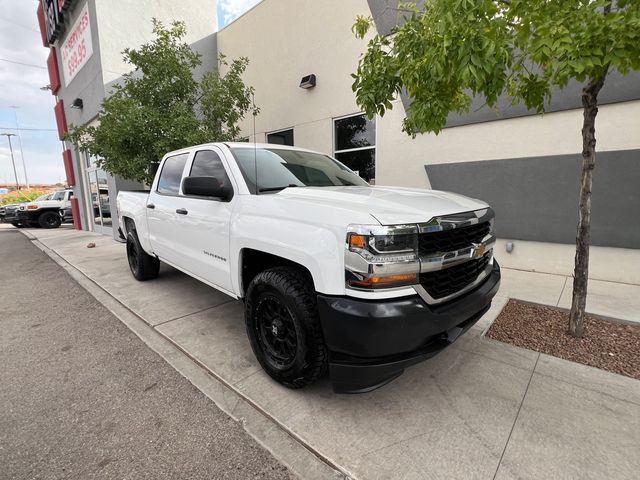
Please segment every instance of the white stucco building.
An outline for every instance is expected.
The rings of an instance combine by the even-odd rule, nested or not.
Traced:
[[[489,201],[497,212],[496,231],[501,238],[496,254],[503,266],[563,274],[572,273],[577,213],[581,142],[580,85],[573,84],[557,94],[544,117],[511,105],[506,98],[495,111],[480,107],[480,100],[469,115],[452,117],[440,135],[425,134],[412,139],[401,131],[401,123],[410,104],[409,98],[398,98],[386,116],[368,120],[360,113],[351,86],[353,73],[367,42],[356,39],[350,29],[357,15],[373,16],[377,31],[386,35],[398,21],[394,0],[265,0],[216,33],[215,1],[124,1],[80,0],[73,3],[69,22],[88,4],[94,55],[58,93],[68,120],[77,123],[94,122],[101,100],[109,89],[109,85],[127,70],[118,52],[150,40],[150,17],[185,20],[189,33],[188,42],[204,55],[204,68],[215,68],[215,58],[220,51],[230,58],[245,56],[250,60],[244,82],[255,87],[255,102],[261,113],[254,120],[250,115],[242,123],[243,136],[249,141],[283,143],[330,153],[376,184],[382,184],[451,190]],[[640,284],[640,127],[640,74],[634,73],[624,78],[613,72],[600,95],[602,105],[597,119],[598,159],[594,178],[591,277]],[[72,166],[79,195],[86,204],[79,206],[82,227],[111,233],[117,226],[96,223],[91,198],[93,178],[99,177],[90,160],[74,152]],[[118,189],[129,188],[128,182],[105,175],[111,212],[116,210],[113,200]],[[301,79],[314,74],[316,86],[300,88]],[[84,100],[81,112],[67,109],[76,97]],[[65,38],[63,33],[52,45],[58,49]],[[506,253],[506,242],[513,242],[513,252]]]

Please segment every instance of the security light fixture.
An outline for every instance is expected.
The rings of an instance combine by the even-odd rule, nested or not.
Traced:
[[[83,101],[81,98],[76,98],[72,103],[70,108],[81,109],[83,108]]]
[[[312,74],[302,77],[299,87],[304,89],[308,89],[312,88],[316,86],[316,78],[315,74]]]

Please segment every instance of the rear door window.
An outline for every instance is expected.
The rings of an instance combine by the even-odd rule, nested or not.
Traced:
[[[189,155],[188,153],[178,154],[167,158],[164,163],[162,169],[158,182],[157,191],[162,194],[175,195],[179,193],[183,170]]]

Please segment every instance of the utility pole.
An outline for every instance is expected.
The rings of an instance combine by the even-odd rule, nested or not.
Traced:
[[[29,183],[26,165],[21,140],[20,129],[18,121],[17,110],[19,107],[15,105],[10,105],[9,108],[13,110],[16,127],[18,135],[18,139],[19,143],[20,151],[24,173],[26,186],[27,189],[30,189],[30,185]]]
[[[20,188],[20,187],[17,174],[13,152],[11,141],[11,137],[13,136],[17,136],[17,135],[9,133],[1,133],[0,135],[5,136],[8,138],[9,145],[14,174],[16,183],[16,187],[19,192]]]

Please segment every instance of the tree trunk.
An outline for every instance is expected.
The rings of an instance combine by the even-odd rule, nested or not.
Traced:
[[[582,92],[583,116],[583,123],[582,134],[583,142],[581,182],[579,198],[579,218],[577,230],[575,263],[571,310],[569,324],[569,333],[575,337],[582,337],[584,329],[584,320],[587,292],[590,234],[592,177],[595,164],[596,148],[595,127],[595,121],[598,111],[597,95],[603,86],[607,71],[597,78],[592,78]]]

